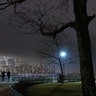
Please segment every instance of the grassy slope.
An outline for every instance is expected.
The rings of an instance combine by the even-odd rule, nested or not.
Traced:
[[[28,91],[29,95],[30,96],[82,96],[81,87],[81,83],[79,82],[71,83],[73,82],[69,83],[63,83],[65,84],[59,83],[47,83],[31,86],[33,87],[30,87]]]

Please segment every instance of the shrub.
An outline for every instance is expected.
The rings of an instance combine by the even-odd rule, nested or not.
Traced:
[[[28,93],[27,95],[26,89],[27,89],[31,86],[37,83],[34,83],[30,80],[20,80],[19,82],[14,85],[14,89],[18,92],[24,96],[28,96]]]

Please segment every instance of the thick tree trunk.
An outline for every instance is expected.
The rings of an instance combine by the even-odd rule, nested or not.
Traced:
[[[80,61],[81,76],[82,86],[83,96],[96,96],[95,87],[95,82],[93,68],[92,60],[91,51],[90,40],[88,32],[88,29],[85,28],[85,30],[84,28],[82,32],[82,29],[80,33],[80,28],[77,32],[78,44],[79,49]]]
[[[95,87],[95,83],[94,74],[92,61],[91,46],[89,34],[88,27],[88,19],[86,7],[87,0],[73,0],[74,7],[75,19],[75,28],[77,32],[78,45],[80,60],[80,68],[81,74],[82,86],[83,96],[96,96]]]

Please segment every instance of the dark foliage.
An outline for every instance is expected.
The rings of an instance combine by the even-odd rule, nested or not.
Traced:
[[[32,82],[32,80],[20,80],[19,82],[15,84],[14,89],[18,92],[24,96],[28,96],[27,91],[27,89],[31,86],[36,84],[40,84],[40,82]]]

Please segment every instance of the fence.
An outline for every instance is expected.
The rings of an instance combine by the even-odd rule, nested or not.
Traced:
[[[29,74],[25,75],[19,74],[21,75],[16,75],[12,76],[12,82],[17,82],[21,80],[24,80],[28,79],[33,81],[36,80],[34,81],[38,80],[36,81],[40,80],[41,82],[41,80],[45,81],[43,80],[48,81],[57,81],[58,77],[57,74]]]

